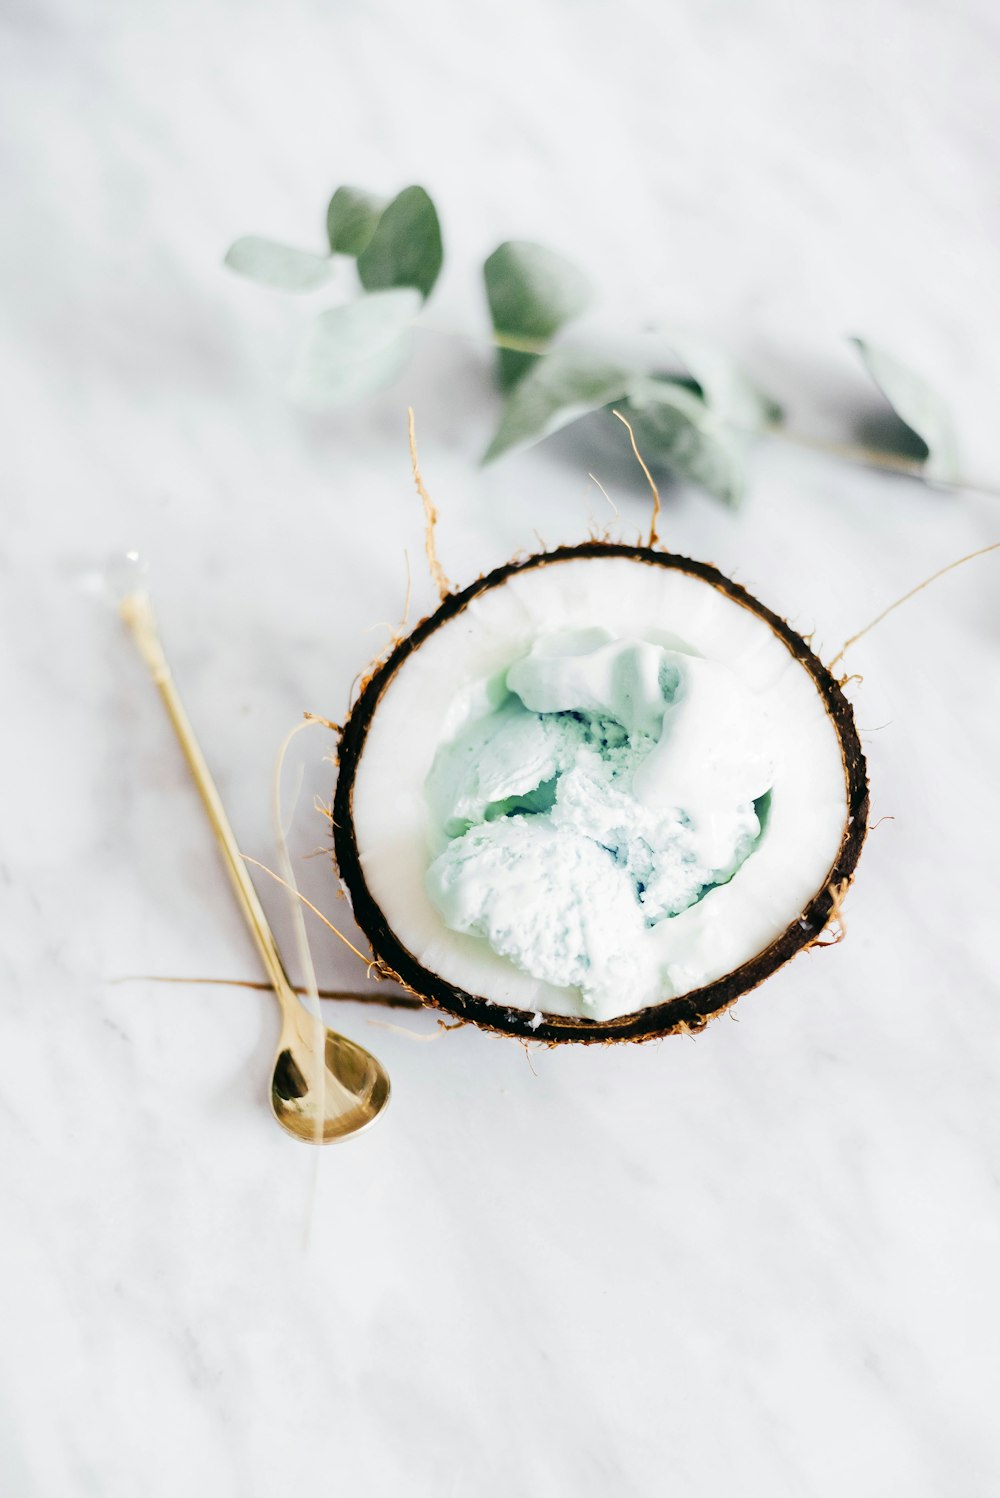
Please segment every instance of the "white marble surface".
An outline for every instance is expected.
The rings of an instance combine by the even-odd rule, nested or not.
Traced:
[[[714,332],[743,350],[810,433],[842,431],[865,391],[839,338],[865,330],[930,371],[958,406],[971,472],[999,481],[996,15],[990,4],[571,3],[177,4],[19,0],[4,13],[2,307],[2,927],[0,931],[0,1487],[9,1498],[315,1492],[474,1498],[766,1494],[770,1498],[986,1498],[1000,1487],[996,1432],[1000,1131],[996,932],[998,567],[983,558],[898,614],[851,655],[878,816],[838,949],[804,957],[698,1038],[633,1049],[535,1051],[467,1029],[440,1036],[431,1018],[337,1008],[339,1022],[385,1057],[395,1084],[392,1111],[369,1137],[319,1157],[279,1134],[262,1101],[277,1028],[271,998],[239,989],[118,982],[129,974],[256,976],[255,964],[156,697],[89,582],[109,551],[136,544],[152,558],[161,620],[179,677],[247,851],[273,862],[268,782],[276,744],[304,707],[334,716],[404,595],[403,547],[419,558],[420,520],[409,480],[403,410],[417,405],[425,473],[443,510],[442,557],[464,580],[524,545],[579,537],[603,505],[585,475],[596,461],[631,525],[646,514],[630,469],[572,437],[484,473],[474,465],[494,408],[482,349],[429,333],[401,385],[354,413],[305,419],[282,400],[283,370],[307,310],[227,278],[218,260],[241,231],[318,242],[325,194],[342,179],[388,190],[421,179],[441,203],[451,257],[433,316],[450,327],[479,325],[475,264],[504,236],[531,236],[576,253],[607,292],[598,324],[633,332],[653,318]],[[944,495],[771,444],[758,453],[751,499],[736,517],[696,493],[669,496],[669,543],[722,565],[832,650],[885,602],[950,558],[1000,537],[1000,500],[977,494]],[[296,741],[306,783],[293,841],[302,855],[323,840],[309,801],[330,788],[319,731]],[[320,978],[354,981],[348,961],[319,933]],[[302,862],[306,890],[333,905],[329,866]],[[287,936],[281,892],[261,893]]]

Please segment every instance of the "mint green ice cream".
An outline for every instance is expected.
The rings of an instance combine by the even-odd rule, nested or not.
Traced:
[[[762,799],[771,789],[774,771],[767,730],[754,700],[728,667],[644,640],[615,639],[607,630],[591,629],[545,635],[478,699],[479,709],[437,753],[425,787],[438,846],[425,880],[429,897],[449,929],[481,938],[520,969],[558,987],[578,988],[585,1010],[600,1010],[608,998],[628,990],[639,1004],[663,998],[667,977],[642,937],[733,877],[761,836]]]

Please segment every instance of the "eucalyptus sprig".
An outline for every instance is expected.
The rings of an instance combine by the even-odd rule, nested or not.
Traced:
[[[353,186],[339,187],[328,204],[326,222],[329,253],[321,254],[292,248],[255,236],[240,238],[228,250],[224,263],[236,272],[270,288],[296,293],[314,291],[330,283],[338,256],[354,260],[362,295],[321,312],[313,323],[292,375],[291,392],[298,402],[316,408],[332,407],[368,395],[399,378],[410,356],[414,324],[439,275],[444,257],[440,225],[433,202],[421,186],[409,186],[388,202]]]
[[[494,250],[481,268],[496,357],[495,374],[502,402],[498,424],[484,455],[485,463],[541,441],[574,421],[618,407],[626,416],[650,465],[701,487],[734,507],[746,489],[750,447],[756,434],[782,431],[783,412],[724,349],[691,334],[671,334],[646,364],[618,361],[559,341],[564,329],[591,307],[595,295],[587,275],[569,259],[531,241],[505,241]],[[342,186],[332,196],[326,213],[327,250],[317,254],[253,235],[236,240],[224,257],[227,267],[267,288],[307,295],[330,286],[338,259],[354,261],[358,283],[356,296],[320,312],[310,327],[292,376],[291,393],[300,404],[325,409],[367,396],[398,378],[410,357],[414,332],[444,264],[438,211],[424,187],[408,186],[388,201],[357,187]],[[853,338],[861,362],[899,419],[900,453],[815,443],[784,432],[789,439],[892,471],[902,471],[944,487],[976,487],[961,477],[953,422],[943,401],[923,378],[869,339]],[[669,354],[682,371],[665,373],[661,365]]]

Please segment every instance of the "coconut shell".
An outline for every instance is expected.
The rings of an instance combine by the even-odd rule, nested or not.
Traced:
[[[357,922],[369,941],[379,973],[396,981],[430,1005],[484,1029],[546,1043],[600,1043],[641,1040],[702,1030],[709,1020],[773,974],[799,952],[814,946],[835,917],[855,870],[867,830],[869,799],[866,765],[851,706],[834,677],[797,632],[743,588],[710,565],[667,552],[609,542],[593,541],[540,554],[498,568],[449,597],[398,644],[368,679],[343,728],[333,809],[334,852],[338,870]],[[848,811],[838,854],[825,880],[802,911],[770,945],[729,974],[698,989],[605,1022],[577,1016],[546,1015],[535,1025],[533,1012],[506,1006],[458,988],[424,967],[402,944],[366,885],[351,809],[355,777],[371,722],[387,686],[414,651],[437,629],[463,611],[473,599],[518,573],[567,561],[603,557],[618,557],[686,572],[713,586],[766,622],[810,675],[838,737],[846,779]]]

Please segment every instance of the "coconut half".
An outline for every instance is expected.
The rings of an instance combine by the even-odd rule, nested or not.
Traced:
[[[820,937],[836,914],[859,857],[869,818],[866,768],[850,705],[828,670],[784,621],[711,566],[669,553],[592,541],[503,566],[446,600],[398,645],[367,681],[342,732],[333,815],[335,854],[342,883],[380,971],[443,1011],[491,1030],[549,1042],[641,1039],[696,1030]],[[503,745],[515,747],[507,797],[478,788],[500,785],[495,762]],[[645,787],[662,762],[654,817]]]

